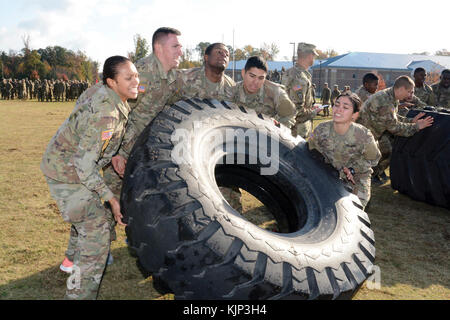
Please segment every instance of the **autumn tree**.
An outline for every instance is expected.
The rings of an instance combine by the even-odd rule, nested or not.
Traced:
[[[234,55],[234,59],[237,61],[242,60],[246,60],[246,54],[244,50],[237,48],[236,50],[235,48]]]
[[[134,63],[146,56],[147,56],[150,50],[149,45],[146,39],[139,34],[134,35],[134,52],[128,52],[128,58]]]
[[[203,57],[207,47],[212,44],[209,42],[201,42],[199,43],[198,43],[195,49],[197,51],[199,58],[200,61],[203,61]]]
[[[274,43],[269,44],[265,43],[264,42],[259,51],[261,56],[268,61],[274,61],[279,52],[279,50],[278,46]]]
[[[333,49],[328,49],[324,51],[317,49],[316,50],[319,55],[317,58],[318,60],[322,60],[327,59],[331,57],[337,56],[339,54]]]
[[[193,49],[185,48],[183,51],[183,55],[181,56],[181,60],[180,64],[178,68],[183,69],[187,69],[201,66],[201,62],[199,61],[194,61],[193,58],[193,54],[194,50]]]

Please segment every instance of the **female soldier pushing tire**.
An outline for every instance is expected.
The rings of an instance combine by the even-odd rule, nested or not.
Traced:
[[[142,267],[180,299],[224,299],[339,298],[351,296],[371,273],[375,256],[374,239],[367,214],[361,208],[358,198],[346,190],[333,170],[313,157],[302,138],[293,138],[288,128],[276,125],[273,120],[255,112],[229,103],[215,100],[185,100],[166,107],[146,128],[135,145],[127,164],[121,196],[122,206],[129,244],[136,253]],[[248,221],[227,203],[219,190],[219,186],[243,188],[260,200],[271,211],[282,230],[278,233],[262,229]]]

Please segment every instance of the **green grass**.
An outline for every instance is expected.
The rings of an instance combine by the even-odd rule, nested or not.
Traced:
[[[0,101],[0,204],[0,299],[60,299],[64,296],[67,276],[58,270],[63,258],[68,239],[70,226],[63,221],[49,192],[44,178],[39,168],[41,157],[49,140],[72,110],[75,103],[39,103],[35,101]],[[354,298],[359,299],[450,299],[450,270],[448,259],[450,248],[450,214],[449,210],[414,201],[390,188],[389,183],[379,187],[373,187],[372,201],[367,209],[376,238],[376,264],[381,270],[381,290],[370,290],[363,287]],[[130,255],[126,246],[124,228],[117,227],[117,240],[111,245],[115,263],[106,270],[98,299],[173,299],[171,295],[162,296],[154,287],[151,278],[145,279],[137,268],[135,258]],[[261,204],[247,196],[243,202],[244,211],[251,211]],[[318,116],[315,124],[326,119]]]

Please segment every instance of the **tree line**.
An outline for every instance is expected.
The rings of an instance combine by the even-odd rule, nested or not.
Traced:
[[[22,79],[27,78],[32,80],[43,79],[77,80],[82,81],[95,82],[98,78],[98,72],[99,64],[86,56],[86,54],[80,51],[75,52],[60,46],[49,46],[45,48],[35,49],[31,49],[29,45],[29,37],[23,37],[24,48],[19,52],[11,50],[7,53],[0,50],[0,66],[1,70],[0,77],[5,78]]]

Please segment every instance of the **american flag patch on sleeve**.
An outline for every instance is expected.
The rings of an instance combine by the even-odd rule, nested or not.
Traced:
[[[146,89],[146,85],[139,85],[138,88],[138,92],[141,93],[145,93]]]
[[[111,130],[109,130],[103,131],[101,137],[102,135],[102,141],[108,140],[112,138],[113,132],[112,128]]]

